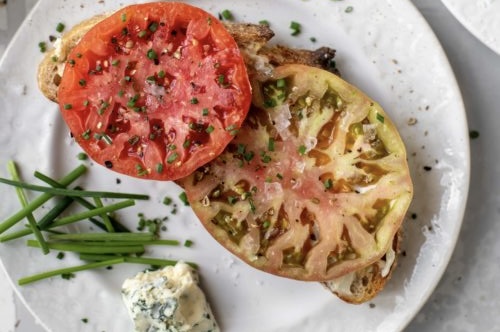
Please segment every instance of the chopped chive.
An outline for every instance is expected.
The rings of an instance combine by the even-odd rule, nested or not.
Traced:
[[[262,162],[264,163],[268,163],[272,161],[272,158],[268,155],[263,155],[261,159]]]
[[[313,43],[316,43],[317,41],[318,40],[314,37],[310,37],[310,41]]]
[[[56,27],[56,31],[60,33],[64,31],[65,27],[66,26],[62,23],[58,23]]]
[[[163,204],[169,206],[172,202],[173,201],[171,197],[166,196],[165,198],[164,196],[163,203]]]
[[[230,131],[236,129],[236,125],[233,124],[225,128],[226,131]]]
[[[183,193],[179,194],[179,198],[183,203],[185,206],[189,206],[190,205],[185,192],[181,192]]]
[[[210,125],[206,128],[205,132],[209,134],[213,132],[215,128],[214,127],[213,125]]]
[[[325,180],[323,184],[324,184],[325,189],[327,189],[327,190],[332,188],[333,184],[333,181],[330,179],[326,179],[328,180]]]
[[[195,97],[193,97],[190,101],[191,104],[198,104],[199,102],[197,98]]]
[[[135,145],[136,144],[140,141],[140,137],[138,135],[134,135],[128,139],[128,143],[131,145]]]
[[[126,260],[122,257],[120,258],[116,258],[100,262],[96,262],[78,266],[60,269],[46,272],[27,277],[21,278],[18,281],[18,285],[24,285],[44,279],[59,275],[77,272],[85,270],[94,269],[101,267],[104,267],[121,263],[122,263]]]
[[[226,9],[221,12],[222,19],[223,18],[225,20],[229,20],[229,21],[234,19],[234,17],[231,11],[227,9]]]
[[[171,164],[176,161],[179,156],[177,152],[173,152],[172,155],[171,153],[167,159],[167,163],[170,164]]]
[[[158,72],[158,77],[160,78],[164,78],[165,76],[165,72],[166,71],[162,70]]]
[[[65,253],[63,252],[59,252],[56,257],[56,258],[61,260],[65,257]]]
[[[469,138],[471,139],[475,139],[479,137],[480,135],[479,131],[475,130],[470,130],[469,133]]]
[[[43,186],[35,185],[23,182],[0,178],[0,183],[11,185],[16,187],[28,189],[30,190],[43,192],[48,194],[66,196],[90,197],[109,198],[125,198],[130,199],[145,200],[150,199],[148,195],[128,193],[107,192],[103,191],[92,191],[76,190],[59,188],[55,188]]]
[[[72,109],[72,104],[65,104],[64,107],[65,110],[68,110]]]
[[[44,193],[39,196],[33,200],[25,207],[4,221],[0,225],[0,234],[10,228],[16,223],[24,218],[51,198],[54,196],[50,193]],[[84,165],[80,165],[65,176],[59,181],[62,186],[66,186],[72,183],[84,173],[87,169]]]
[[[142,30],[138,33],[138,37],[141,38],[142,38],[147,35],[147,31],[143,30]]]
[[[354,10],[353,6],[349,6],[345,9],[345,13],[350,13]]]
[[[81,152],[77,154],[77,159],[83,161],[83,160],[87,160],[88,159],[88,155],[85,153]]]
[[[306,147],[303,145],[301,145],[300,147],[299,145],[298,152],[300,155],[304,155],[306,152]]]
[[[280,80],[279,78],[276,82],[276,87],[281,88],[287,87],[286,86],[286,80],[282,78]]]
[[[32,213],[28,213],[26,217],[28,221],[30,227],[34,234],[36,239],[39,243],[41,247],[44,254],[48,254],[50,250],[42,234]],[[13,180],[20,181],[20,179],[16,165],[13,161],[9,161],[7,165],[10,174]],[[28,205],[28,201],[23,190],[20,188],[16,188],[17,195],[20,202],[23,208],[24,208]]]
[[[41,53],[45,53],[47,49],[46,43],[44,42],[39,42],[39,44],[38,45]]]
[[[218,83],[222,85],[225,83],[225,75],[221,74],[218,76]]]
[[[254,212],[255,214],[256,208],[256,207],[254,203],[252,198],[249,198],[248,203],[249,201],[250,208],[253,214]]]
[[[237,199],[237,197],[233,196],[228,196],[227,198],[228,202],[230,205],[234,205],[236,203]]]
[[[183,148],[187,148],[191,145],[191,141],[189,140],[185,140],[183,144]]]
[[[189,240],[185,240],[184,245],[186,247],[191,247],[193,245],[193,241]]]
[[[248,151],[250,152],[246,152],[243,156],[246,161],[249,162],[254,158],[254,152],[252,151]]]
[[[156,32],[158,28],[158,24],[157,22],[153,22],[149,24],[148,29],[152,32]]]
[[[85,100],[83,103],[83,106],[86,107],[89,105],[89,100]]]
[[[384,116],[379,113],[376,114],[376,118],[380,123],[384,123],[385,121],[385,120]]]
[[[154,60],[158,58],[158,56],[156,52],[152,49],[149,49],[147,52],[147,57],[152,60]]]
[[[89,140],[90,138],[90,133],[91,133],[90,129],[88,129],[84,131],[81,135],[82,138],[86,140]]]
[[[148,170],[144,168],[141,164],[136,164],[135,169],[136,167],[138,177],[139,176],[143,176],[148,174],[149,172]]]
[[[291,34],[292,36],[296,36],[300,34],[301,32],[301,28],[302,28],[301,24],[295,21],[291,21],[290,25],[290,29],[292,29],[292,33]]]
[[[207,108],[203,108],[202,113],[203,116],[208,116],[209,112],[209,109]]]
[[[275,151],[275,142],[274,138],[270,137],[268,141],[268,151]]]
[[[276,176],[278,179],[282,180],[283,179],[283,175],[281,173],[277,173]]]
[[[261,26],[262,25],[269,27],[270,25],[269,21],[264,19],[265,20],[261,20],[258,22]]]
[[[164,168],[164,167],[163,163],[157,163],[156,166],[156,172],[158,173],[162,173]]]
[[[124,22],[126,21],[126,15],[127,14],[123,13],[121,15],[121,21]]]
[[[136,102],[137,102],[139,98],[139,94],[135,94],[133,97],[129,98],[128,102],[127,103],[127,107],[132,108],[136,106]]]
[[[111,65],[116,67],[117,66],[120,64],[120,60],[118,59],[114,59],[113,61],[112,59]]]

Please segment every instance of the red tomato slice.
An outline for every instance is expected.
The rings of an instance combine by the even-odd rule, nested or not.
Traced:
[[[216,18],[201,9],[183,3],[164,2],[135,5],[125,7],[99,23],[87,33],[69,55],[58,93],[61,112],[75,139],[94,161],[118,172],[141,178],[160,180],[173,180],[186,176],[221,153],[237,131],[245,118],[250,105],[251,89],[243,59],[233,38]]]

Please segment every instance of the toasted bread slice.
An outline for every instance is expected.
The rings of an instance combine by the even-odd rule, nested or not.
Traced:
[[[322,283],[326,288],[343,300],[349,303],[356,304],[364,303],[372,299],[384,288],[386,283],[391,277],[393,271],[397,265],[397,261],[400,249],[401,238],[402,236],[400,229],[393,239],[393,247],[380,260],[365,268],[351,273],[339,278],[326,282]]]
[[[317,67],[339,74],[335,65],[335,50],[327,47],[322,47],[314,51],[288,48],[280,45],[268,45],[269,40],[274,36],[274,32],[268,27],[264,25],[237,23],[226,23],[225,25],[238,44],[247,64],[250,76],[270,75],[274,67],[279,65],[297,63]],[[358,304],[370,300],[382,290],[389,279],[396,264],[397,253],[401,236],[398,232],[394,240],[393,251],[388,253],[379,261],[363,269],[337,279],[322,284],[346,302]],[[100,21],[107,17],[107,15],[100,15],[84,21],[74,27],[62,36],[56,43],[54,48],[46,54],[38,69],[38,82],[40,90],[50,100],[57,102],[57,92],[69,53],[87,31]]]
[[[57,92],[62,76],[67,57],[71,51],[80,40],[84,34],[88,31],[97,23],[104,19],[107,15],[98,15],[82,22],[76,25],[70,30],[62,36],[62,38],[56,41],[55,48],[49,51],[39,65],[38,70],[38,84],[41,91],[47,98],[57,103]]]

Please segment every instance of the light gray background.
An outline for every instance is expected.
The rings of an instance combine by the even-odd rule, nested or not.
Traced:
[[[500,241],[496,241],[500,232],[500,56],[489,49],[471,35],[447,10],[441,2],[434,0],[411,0],[430,24],[445,49],[463,94],[470,129],[479,131],[480,137],[471,141],[472,174],[469,198],[464,223],[457,246],[449,266],[437,288],[427,303],[407,328],[405,332],[436,331],[460,332],[465,331],[500,331],[500,284],[497,280],[500,276]],[[9,0],[7,6],[0,6],[0,56],[30,8],[35,4],[37,0]],[[19,301],[15,300],[16,320],[0,319],[0,332],[43,332]],[[10,291],[0,293],[0,305],[12,302]],[[4,275],[0,275],[0,289],[6,288]],[[432,68],[422,68],[422,70],[432,70]]]

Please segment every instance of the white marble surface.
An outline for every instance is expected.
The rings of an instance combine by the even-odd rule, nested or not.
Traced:
[[[431,25],[447,53],[463,94],[470,129],[479,131],[480,137],[471,141],[472,171],[470,194],[463,227],[458,244],[449,266],[438,287],[427,303],[406,330],[410,332],[425,331],[500,331],[500,316],[497,312],[500,305],[500,287],[496,280],[500,273],[500,243],[495,239],[500,233],[500,170],[497,166],[500,158],[500,132],[497,128],[500,123],[500,111],[497,106],[497,99],[500,83],[500,56],[479,42],[453,17],[438,0],[412,0]],[[0,332],[42,332],[42,330],[15,297],[5,276],[0,271]],[[23,17],[36,1],[32,0],[9,0],[7,7],[0,7],[0,55]],[[432,70],[432,68],[422,68],[422,70]]]

